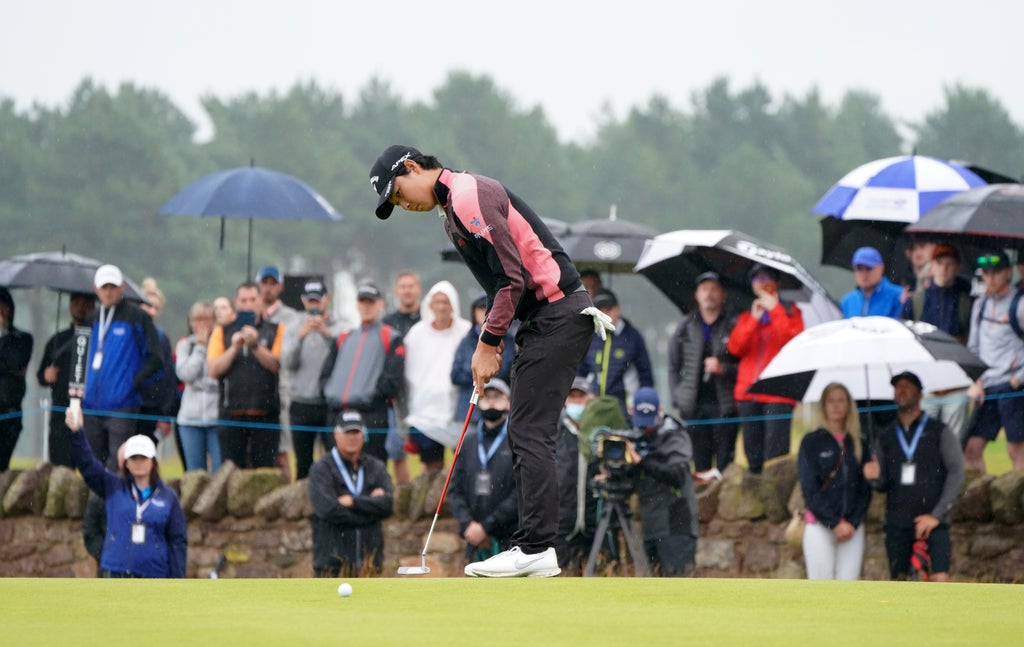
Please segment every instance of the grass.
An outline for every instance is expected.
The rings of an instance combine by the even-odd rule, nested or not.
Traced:
[[[1016,644],[1024,630],[1024,588],[1011,585],[868,582],[817,582],[782,580],[683,580],[628,578],[576,578],[504,580],[385,578],[353,581],[354,594],[349,599],[336,596],[337,580],[191,580],[185,581],[20,579],[0,580],[5,643],[23,645],[82,644],[126,645],[215,644],[279,645],[295,644],[404,645],[613,645],[722,644],[792,645],[801,641],[826,641],[831,645],[909,645]]]

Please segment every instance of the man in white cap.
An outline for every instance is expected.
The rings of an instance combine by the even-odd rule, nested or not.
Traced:
[[[94,285],[99,304],[92,317],[92,331],[90,340],[83,408],[91,413],[85,416],[85,432],[94,455],[110,469],[117,469],[116,449],[136,432],[137,424],[135,417],[142,402],[141,388],[148,378],[163,368],[157,333],[151,317],[136,304],[123,299],[124,279],[118,267],[108,264],[96,269]]]

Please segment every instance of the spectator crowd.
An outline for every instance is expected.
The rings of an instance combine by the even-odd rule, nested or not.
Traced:
[[[355,291],[356,322],[339,321],[327,281],[314,279],[302,285],[299,310],[280,301],[286,278],[276,266],[264,266],[229,297],[195,301],[188,313],[188,334],[173,340],[159,322],[165,299],[155,280],[144,281],[142,306],[124,297],[125,280],[117,266],[105,265],[95,273],[95,293],[73,293],[67,303],[72,325],[47,340],[34,377],[53,392],[47,458],[54,464],[79,468],[93,492],[100,523],[99,574],[110,577],[182,577],[185,557],[184,518],[174,493],[160,480],[157,447],[171,439],[185,470],[216,470],[227,460],[242,468],[277,467],[296,480],[307,479],[312,506],[315,576],[380,573],[383,547],[381,521],[392,514],[395,486],[413,481],[410,454],[428,478],[443,471],[467,414],[474,387],[471,359],[491,304],[483,294],[463,308],[454,285],[442,280],[425,291],[414,271],[401,272],[392,286],[393,311],[387,312],[388,295],[376,283],[360,282]],[[873,491],[886,491],[885,540],[892,578],[949,579],[949,512],[967,467],[984,472],[984,448],[1003,429],[1014,469],[1024,464],[1024,341],[1021,328],[1024,306],[1009,258],[999,250],[966,260],[954,245],[917,243],[910,249],[915,270],[902,287],[887,278],[881,253],[867,246],[853,254],[854,287],[840,302],[844,317],[878,315],[928,323],[955,337],[989,367],[969,388],[925,394],[920,376],[906,371],[893,377],[893,406],[875,414],[871,439],[862,434],[869,423],[844,384],[830,384],[821,395],[818,426],[802,437],[797,453],[799,484],[805,502],[803,548],[808,578],[857,579],[864,554],[864,519]],[[607,503],[603,481],[614,477],[592,434],[597,427],[624,431],[624,460],[638,505],[643,555],[658,575],[694,575],[698,523],[695,491],[717,479],[734,462],[739,438],[749,473],[760,474],[767,460],[790,454],[792,399],[747,392],[768,363],[804,326],[800,308],[780,297],[778,271],[768,265],[754,265],[748,273],[750,308],[733,310],[722,276],[706,271],[693,282],[693,308],[681,318],[668,346],[668,375],[656,377],[644,338],[596,271],[582,273],[594,305],[613,322],[614,333],[593,336],[562,410],[558,436],[559,567],[582,570],[588,556],[619,558],[616,545],[598,531]],[[509,548],[518,515],[508,425],[517,331],[512,327],[503,339],[501,369],[480,394],[451,483],[448,503],[465,543],[466,561],[481,561]],[[32,336],[14,326],[15,299],[0,287],[0,471],[6,470],[22,427],[20,414],[33,346]],[[74,407],[68,389],[78,327],[91,327],[81,410]],[[984,287],[976,297],[963,269],[976,269]],[[668,397],[663,404],[656,388],[661,379]]]

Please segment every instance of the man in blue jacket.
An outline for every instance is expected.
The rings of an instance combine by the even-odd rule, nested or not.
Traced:
[[[141,389],[147,380],[163,368],[157,332],[151,318],[135,304],[123,299],[124,279],[119,267],[104,264],[97,270],[93,282],[100,305],[93,316],[83,408],[90,413],[85,416],[85,430],[88,441],[97,459],[113,470],[117,470],[116,449],[136,432],[137,425],[135,417],[142,403]]]
[[[884,276],[885,266],[880,252],[872,247],[861,247],[856,250],[853,256],[851,265],[855,276],[856,288],[844,296],[840,305],[844,318],[859,316],[885,316],[899,319],[901,315],[903,289],[891,282]]]
[[[654,382],[650,359],[642,333],[621,316],[621,308],[615,294],[609,290],[603,290],[594,297],[594,305],[608,316],[615,327],[614,333],[603,338],[595,333],[588,350],[577,371],[577,375],[588,378],[598,396],[613,395],[619,400],[626,414],[629,403],[629,397],[641,387],[654,387]]]

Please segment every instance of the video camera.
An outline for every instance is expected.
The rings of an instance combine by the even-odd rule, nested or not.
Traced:
[[[628,444],[642,438],[644,434],[639,430],[613,430],[606,427],[599,427],[591,435],[590,439],[593,455],[599,462],[601,469],[607,476],[603,479],[595,479],[593,483],[596,496],[602,493],[627,494],[632,492],[631,474],[636,465],[632,460],[627,449]]]

